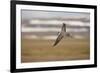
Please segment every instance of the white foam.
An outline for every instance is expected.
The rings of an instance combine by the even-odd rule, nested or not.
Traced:
[[[53,25],[61,25],[62,23],[66,23],[67,25],[71,25],[78,26],[76,25],[83,26],[90,26],[89,21],[88,24],[85,23],[81,21],[76,21],[78,20],[74,21],[76,20],[67,20],[69,21],[65,20],[31,20],[30,19],[29,24],[33,25],[36,24],[38,25],[39,24],[43,25],[41,24],[46,25],[48,24]]]
[[[38,39],[38,36],[34,35],[25,35],[24,38],[29,39]]]
[[[29,39],[37,39],[50,40],[54,40],[59,36],[49,36],[47,35],[43,36],[31,35],[27,35],[22,38]],[[86,38],[84,36],[76,35],[72,36],[76,39],[81,39]]]
[[[52,27],[54,28],[49,28],[37,27],[38,28],[32,27],[22,27],[21,31],[24,32],[60,32],[61,30],[61,28],[56,28]],[[74,29],[66,28],[67,33],[68,31],[73,32],[82,32],[80,31],[85,32],[88,30],[86,28],[78,29]]]

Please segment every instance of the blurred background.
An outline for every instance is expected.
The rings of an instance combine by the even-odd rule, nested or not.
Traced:
[[[25,10],[21,10],[21,38],[22,36],[21,43],[21,61],[24,62],[34,62],[51,61],[55,61],[74,60],[78,60],[89,59],[90,57],[90,41],[89,37],[90,29],[90,14],[88,13],[64,12],[56,11],[58,12],[50,11],[43,11]],[[72,33],[73,37],[74,38],[68,37],[64,37],[54,48],[53,45],[54,44],[59,32],[61,32],[61,29],[64,22],[66,25],[66,32]]]

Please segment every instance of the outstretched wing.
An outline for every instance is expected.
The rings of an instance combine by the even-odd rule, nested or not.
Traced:
[[[66,32],[66,24],[64,22],[61,30],[62,32]]]
[[[60,33],[57,38],[53,46],[56,46],[60,41],[63,37],[62,33]]]

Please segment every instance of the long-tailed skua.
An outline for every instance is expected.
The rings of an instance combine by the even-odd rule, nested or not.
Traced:
[[[58,35],[58,36],[53,46],[55,46],[60,42],[62,38],[67,36],[68,37],[72,37],[72,34],[66,32],[66,25],[67,24],[63,23],[61,31]]]

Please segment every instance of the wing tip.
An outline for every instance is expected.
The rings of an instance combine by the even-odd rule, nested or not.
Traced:
[[[67,24],[63,23],[64,26]]]
[[[54,43],[53,46],[54,47],[57,45]]]

